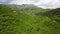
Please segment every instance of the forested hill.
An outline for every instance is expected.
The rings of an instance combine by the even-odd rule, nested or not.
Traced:
[[[56,8],[56,9],[51,10],[47,12],[39,13],[36,14],[38,15],[49,16],[49,17],[57,15],[60,15],[60,8]]]
[[[0,34],[60,34],[60,8],[57,9],[44,9],[43,8],[41,9],[41,8],[36,8],[36,9],[26,10],[24,9],[22,10],[22,9],[20,9],[18,10],[18,8],[14,7],[14,8],[12,8],[6,5],[2,5],[2,4],[0,5]],[[50,17],[48,17],[48,14]],[[47,16],[46,13],[47,13]],[[52,14],[50,15],[50,14]],[[29,12],[28,12],[29,11]],[[39,14],[38,13],[39,13]],[[40,14],[41,13],[41,14]],[[52,16],[51,16],[52,15]]]
[[[55,21],[60,23],[60,8],[57,8],[46,12],[40,13],[35,14],[39,16],[40,16],[40,15],[49,17],[50,18],[53,20],[55,20]]]

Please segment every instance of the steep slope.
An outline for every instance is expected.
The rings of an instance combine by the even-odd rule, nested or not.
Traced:
[[[50,21],[45,23],[48,28],[51,29],[51,34],[60,34],[60,8],[56,8],[58,9],[54,9],[50,11],[42,13],[36,14],[39,15],[46,16],[50,18],[52,20]]]
[[[0,34],[24,34],[24,32],[27,28],[27,30],[31,27],[33,27],[29,25],[32,25],[30,24],[34,22],[34,18],[33,17],[28,15],[25,13],[21,13],[21,12],[14,9],[13,11],[11,8],[10,8],[4,5],[0,5]]]
[[[58,9],[49,10],[51,11],[41,13],[37,13],[37,15],[41,15],[50,17],[56,15],[60,15],[60,8],[56,8]]]
[[[22,14],[21,12],[18,10],[17,9],[12,9],[4,5],[0,5],[0,34],[43,34],[43,30],[45,31],[46,28],[42,27],[43,25],[46,22],[50,19],[47,18],[46,17],[43,18],[43,17],[40,16],[40,17],[38,16],[29,15],[23,12]],[[45,18],[45,19],[44,18]],[[44,28],[44,29],[43,28]],[[40,30],[41,29],[41,30]]]
[[[60,8],[56,8],[58,9],[53,9],[53,10],[46,12],[36,14],[38,15],[46,16],[57,21],[60,21]]]
[[[19,10],[16,8],[13,9],[5,5],[0,5],[0,34],[60,34],[60,22],[55,21],[54,19],[57,19],[58,18],[58,21],[60,17],[58,18],[58,15],[55,16],[55,15],[52,17],[52,16],[50,18],[48,16],[42,16],[43,15],[35,16],[33,14],[28,14],[22,11]],[[40,11],[40,9],[38,9],[36,11]],[[32,11],[32,10],[31,10]],[[35,10],[34,11],[35,11]],[[43,11],[43,10],[42,10]],[[57,16],[57,17],[56,17]]]

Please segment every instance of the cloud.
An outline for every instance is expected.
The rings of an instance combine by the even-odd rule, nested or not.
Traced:
[[[8,0],[0,0],[0,2],[6,2]]]
[[[17,5],[26,4],[33,4],[39,7],[48,8],[55,8],[60,7],[60,0],[14,0],[9,3],[10,4],[19,4]]]
[[[28,0],[14,0],[9,3],[11,4],[19,4],[17,5],[26,4],[31,4],[32,1]]]

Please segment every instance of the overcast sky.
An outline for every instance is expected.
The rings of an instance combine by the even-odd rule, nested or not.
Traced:
[[[55,8],[60,7],[60,0],[0,0],[0,3],[9,4],[19,4],[17,5],[26,4],[33,4],[40,7],[47,8]]]

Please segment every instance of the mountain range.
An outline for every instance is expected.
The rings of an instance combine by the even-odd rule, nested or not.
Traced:
[[[20,5],[12,4],[5,4],[10,7],[15,7],[19,9],[31,8],[38,8],[38,7],[32,4],[24,4]]]

